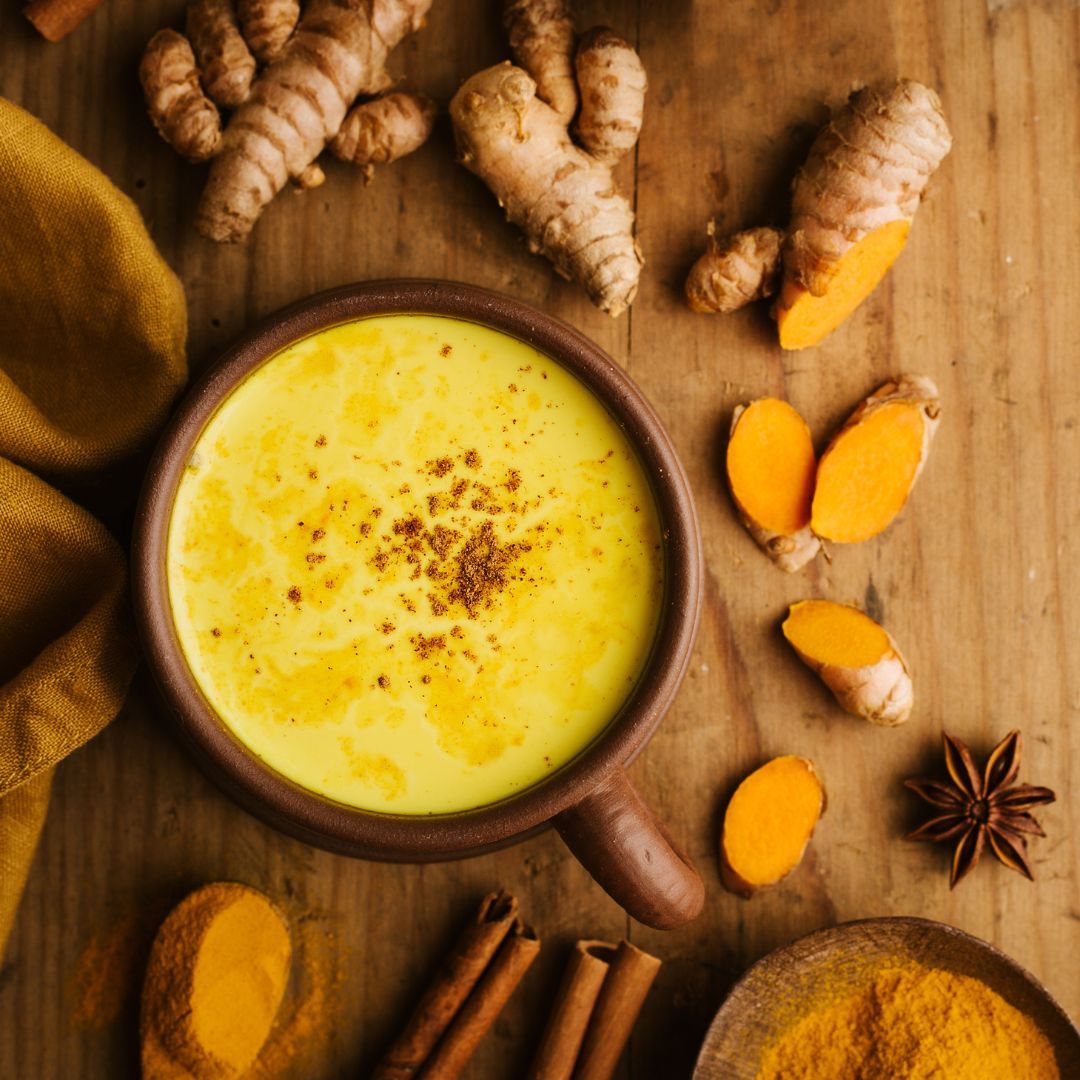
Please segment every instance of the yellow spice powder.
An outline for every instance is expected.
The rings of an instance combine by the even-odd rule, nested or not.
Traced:
[[[979,980],[909,962],[883,968],[863,989],[828,1001],[793,1025],[764,1055],[756,1080],[1000,1080],[1061,1080],[1051,1045],[1034,1023]]]

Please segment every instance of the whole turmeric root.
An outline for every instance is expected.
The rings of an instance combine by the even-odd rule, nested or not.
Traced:
[[[194,53],[187,39],[174,30],[164,29],[156,33],[147,44],[140,65],[140,75],[151,120],[160,134],[175,150],[189,161],[198,162],[209,159],[217,150],[221,136],[220,116],[214,104],[204,93],[200,85]]]
[[[198,67],[187,39],[171,30],[155,36],[148,46],[140,71],[149,110],[161,135],[192,161],[213,157],[209,179],[197,212],[196,226],[203,235],[220,242],[244,239],[264,208],[290,179],[302,191],[319,185],[325,178],[316,158],[337,136],[356,97],[381,93],[392,83],[384,68],[389,53],[408,33],[419,29],[432,0],[309,0],[297,25],[297,0],[249,0],[240,4],[239,19],[232,0],[197,0],[188,8],[188,27],[199,61]],[[431,131],[431,105],[421,98],[402,108],[404,94],[384,104],[368,103],[368,111],[355,110],[350,130],[336,146],[340,157],[360,163],[368,176],[374,163],[394,160],[419,146]],[[200,72],[208,95],[223,106],[236,108],[222,135],[219,115],[198,84]],[[252,51],[273,62],[258,75]]]
[[[585,76],[579,131],[600,156],[572,142],[565,105],[550,87],[564,88],[561,78],[552,80],[551,70],[561,71],[571,60],[562,17],[565,5],[515,0],[506,9],[519,19],[524,8],[541,28],[533,34],[548,44],[530,55],[516,45],[517,55],[532,65],[528,71],[506,63],[479,72],[464,83],[451,102],[450,112],[461,162],[488,185],[506,211],[508,219],[524,231],[531,251],[546,255],[560,275],[583,286],[593,303],[614,317],[624,311],[634,299],[644,259],[633,235],[634,216],[628,201],[615,189],[611,164],[633,147],[639,131],[645,90],[645,75],[634,50],[608,30],[584,39],[579,69]],[[553,12],[559,23],[558,34],[544,35],[538,13]],[[544,81],[552,100],[543,100],[541,77]],[[556,65],[551,51],[559,49],[560,63]]]
[[[741,231],[718,242],[715,236],[715,223],[711,221],[707,227],[708,249],[695,263],[685,283],[686,301],[692,311],[729,313],[737,310],[749,303],[775,293],[780,270],[783,233],[774,228],[760,227]]]
[[[348,114],[330,145],[331,152],[339,159],[361,166],[369,178],[375,164],[387,164],[414,151],[426,141],[433,128],[436,111],[435,103],[423,95],[397,92],[355,106]]]
[[[817,673],[845,711],[882,726],[898,726],[909,718],[914,700],[909,668],[891,636],[878,624],[856,608],[823,600],[810,600],[792,604],[782,628],[785,637],[805,664]]]
[[[867,87],[854,94],[819,134],[793,184],[791,211],[783,252],[783,285],[773,309],[782,348],[801,349],[818,343],[844,321],[875,288],[903,249],[927,182],[951,148],[951,137],[937,93],[920,83],[904,79],[883,93]],[[728,310],[732,308],[708,307],[704,310]]]
[[[741,781],[728,805],[724,817],[720,849],[721,881],[728,890],[749,899],[758,890],[775,884],[796,868],[801,861],[826,804],[825,789],[811,761],[800,757],[789,755],[772,759]]]

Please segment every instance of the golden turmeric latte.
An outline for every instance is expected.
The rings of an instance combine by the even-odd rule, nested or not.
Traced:
[[[1061,1080],[1051,1045],[1034,1023],[979,980],[907,961],[897,961],[878,971],[873,979],[857,991],[824,999],[816,1009],[791,1026],[765,1053],[756,1080],[1007,1080]]]
[[[289,930],[279,912],[262,893],[243,885],[226,882],[208,885],[187,897],[164,921],[152,948],[142,1000],[142,1063],[144,1080],[232,1080],[248,1072],[268,1037],[287,985],[291,956]]]

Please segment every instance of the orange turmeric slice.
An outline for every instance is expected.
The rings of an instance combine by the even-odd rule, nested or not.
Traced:
[[[857,608],[824,600],[809,600],[793,604],[782,626],[783,634],[805,664],[817,673],[844,710],[882,726],[895,726],[907,720],[913,707],[913,688],[907,663],[887,631]]]
[[[816,555],[821,545],[809,528],[815,479],[816,461],[810,433],[804,420],[791,405],[775,398],[763,398],[737,408],[733,416],[726,457],[726,468],[731,493],[744,525],[764,552],[783,569],[790,572],[796,571]]]
[[[902,251],[910,230],[910,222],[898,220],[880,226],[849,249],[830,270],[831,277],[822,295],[815,295],[792,279],[786,279],[774,309],[781,347],[788,350],[797,350],[816,345],[848,318],[876,287]]]
[[[924,465],[939,420],[940,408],[935,383],[925,376],[901,376],[878,389],[858,407],[826,449],[818,465],[810,525],[812,532],[820,538],[846,544],[866,540],[882,532],[902,509]]]
[[[727,889],[748,898],[757,890],[777,883],[799,864],[825,806],[825,789],[811,762],[801,757],[789,755],[771,760],[745,778],[732,796],[725,813],[721,843],[721,879]]]

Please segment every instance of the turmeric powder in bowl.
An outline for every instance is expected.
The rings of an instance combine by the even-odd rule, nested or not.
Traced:
[[[287,985],[291,959],[291,945],[288,927],[282,915],[263,893],[239,883],[219,882],[204,887],[187,896],[170,914],[160,928],[152,948],[141,1002],[142,1066],[144,1080],[235,1080],[252,1066],[269,1035]]]
[[[791,1026],[765,1053],[755,1080],[933,1080],[940,1077],[950,1080],[1060,1080],[1054,1049],[1036,1024],[980,980],[901,958],[880,968],[866,984],[855,991],[832,994],[826,989],[815,1008]]]

